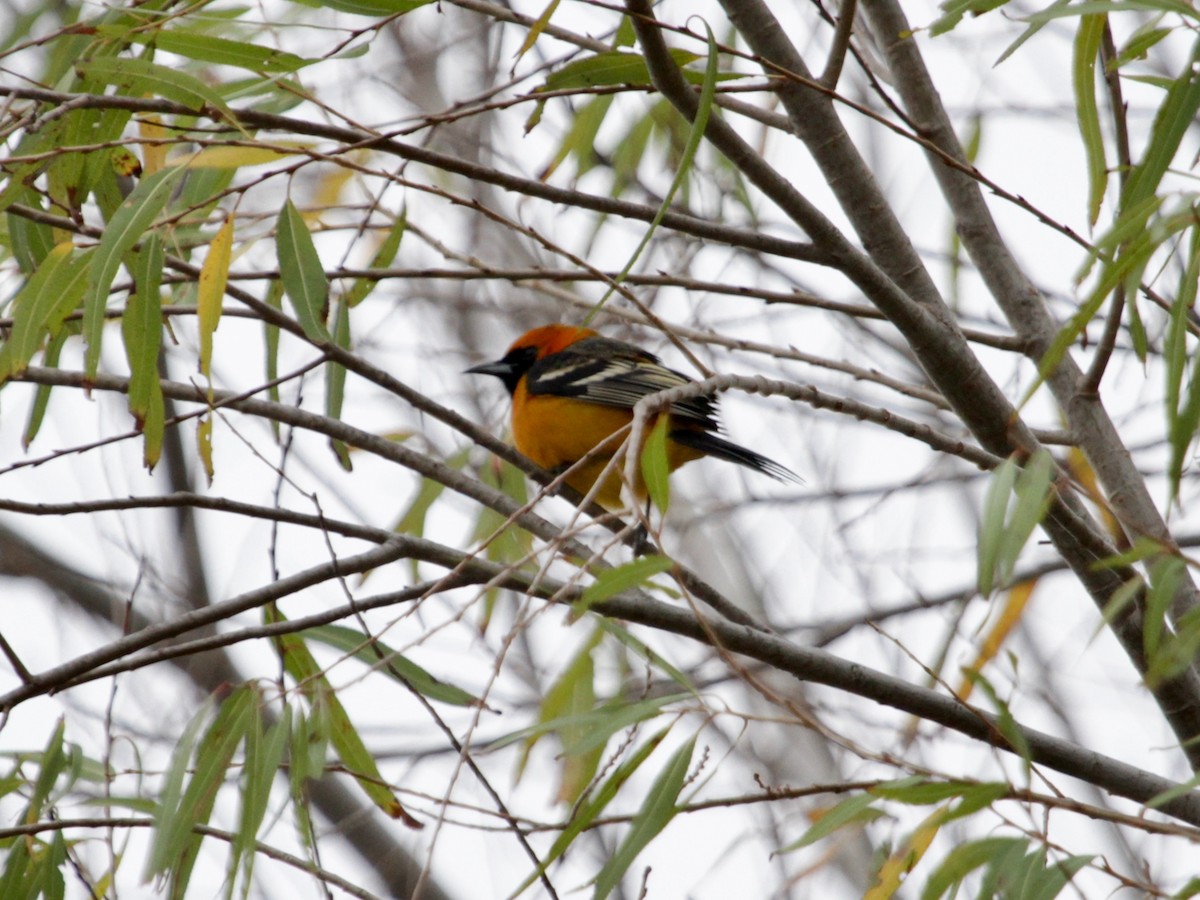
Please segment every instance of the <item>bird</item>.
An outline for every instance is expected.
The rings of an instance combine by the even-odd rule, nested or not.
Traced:
[[[633,421],[633,408],[641,398],[694,382],[692,378],[663,365],[657,356],[631,343],[605,337],[590,328],[551,323],[526,332],[514,341],[502,358],[466,369],[466,373],[497,376],[511,396],[513,441],[520,453],[550,472],[562,472],[592,453],[588,460],[568,474],[564,482],[585,496],[603,475],[595,500],[607,510],[621,510],[622,464],[603,472],[626,436],[617,434]],[[673,403],[668,410],[667,454],[669,471],[705,455],[733,462],[783,482],[801,483],[799,477],[786,467],[754,451],[720,437],[716,398],[703,395]],[[639,500],[645,497],[645,486],[638,484],[634,492]]]

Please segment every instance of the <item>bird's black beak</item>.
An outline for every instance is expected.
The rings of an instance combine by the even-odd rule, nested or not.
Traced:
[[[491,375],[500,379],[509,393],[514,394],[521,380],[536,361],[536,350],[532,348],[522,348],[511,349],[504,357],[498,360],[481,364],[465,370],[466,373]]]
[[[504,360],[499,360],[485,363],[466,369],[465,374],[479,374],[492,375],[504,379],[510,378],[514,373],[514,368],[510,361]]]

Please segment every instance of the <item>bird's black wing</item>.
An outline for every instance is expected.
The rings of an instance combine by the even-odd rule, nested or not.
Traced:
[[[601,337],[590,337],[536,362],[527,375],[527,389],[531,395],[539,394],[575,397],[605,406],[631,409],[640,399],[664,390],[691,383],[693,379],[663,365],[656,356],[628,343]],[[672,415],[713,431],[719,429],[715,397],[699,396],[673,404],[671,408]]]

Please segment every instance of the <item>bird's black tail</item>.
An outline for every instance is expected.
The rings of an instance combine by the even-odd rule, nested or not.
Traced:
[[[705,431],[694,429],[674,429],[669,436],[671,440],[707,455],[735,463],[762,473],[779,481],[800,484],[804,481],[788,468],[756,452],[738,445]]]

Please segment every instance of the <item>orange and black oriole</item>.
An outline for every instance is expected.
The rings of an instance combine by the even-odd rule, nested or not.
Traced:
[[[683,374],[662,365],[658,357],[631,344],[601,336],[591,329],[556,324],[535,328],[516,339],[503,358],[468,369],[468,373],[498,376],[512,396],[512,433],[517,450],[548,471],[563,471],[598,448],[603,448],[564,480],[573,488],[586,496],[619,448],[624,437],[613,437],[633,420],[633,407],[641,398],[694,381]],[[800,481],[789,469],[758,453],[718,437],[717,401],[711,396],[698,396],[674,404],[669,408],[668,463],[670,470],[705,455],[737,463],[782,481]],[[595,497],[607,509],[621,508],[621,465],[612,468]],[[644,490],[639,484],[637,493],[644,497]]]

